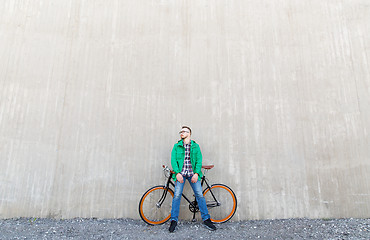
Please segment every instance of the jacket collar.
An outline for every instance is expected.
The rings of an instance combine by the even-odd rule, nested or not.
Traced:
[[[180,139],[177,143],[177,145],[184,147],[183,146],[183,139]],[[195,141],[191,140],[191,146],[192,148],[195,144],[193,143],[197,143]]]

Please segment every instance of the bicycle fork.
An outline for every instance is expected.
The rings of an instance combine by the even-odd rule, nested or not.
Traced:
[[[174,185],[171,181],[171,175],[166,182],[164,186],[165,186],[165,190],[164,190],[162,195],[161,197],[156,204],[157,208],[160,208],[166,198],[166,194],[167,195],[170,184],[172,184],[174,187]]]

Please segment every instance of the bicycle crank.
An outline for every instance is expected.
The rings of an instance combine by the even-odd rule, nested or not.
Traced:
[[[198,201],[194,201],[190,203],[189,206],[189,210],[193,213],[199,212],[199,208],[197,202]]]

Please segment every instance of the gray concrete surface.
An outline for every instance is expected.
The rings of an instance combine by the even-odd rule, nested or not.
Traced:
[[[313,218],[370,217],[370,150],[369,146],[370,106],[370,3],[366,0],[330,0],[326,1],[264,0],[181,0],[177,1],[161,0],[99,0],[91,1],[83,0],[25,1],[2,0],[0,7],[0,218],[27,217],[72,218],[76,217],[121,218],[138,218],[137,205],[142,193],[151,186],[162,183],[161,164],[169,164],[172,145],[178,138],[177,132],[182,124],[190,125],[194,132],[193,137],[201,146],[205,163],[216,164],[209,176],[212,182],[228,184],[236,193],[240,204],[234,220],[304,217]],[[181,219],[191,219],[183,209]]]

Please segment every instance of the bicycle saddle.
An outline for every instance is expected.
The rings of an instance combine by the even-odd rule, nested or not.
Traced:
[[[203,168],[208,170],[213,168],[215,166],[213,165],[202,165],[202,169]]]

